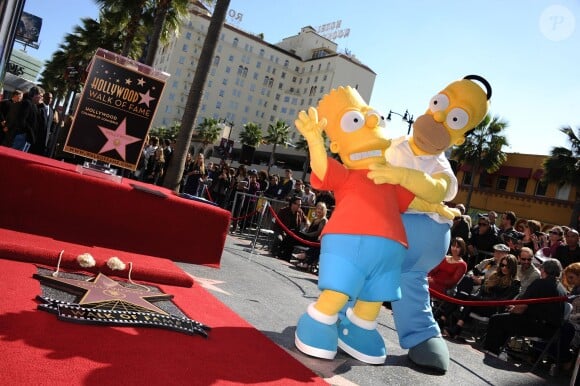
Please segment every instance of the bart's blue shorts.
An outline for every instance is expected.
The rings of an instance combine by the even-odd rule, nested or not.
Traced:
[[[405,247],[396,241],[376,236],[337,234],[325,234],[321,241],[320,266],[318,287],[322,290],[333,290],[347,295],[352,299],[357,299],[371,302],[394,301],[401,298],[400,284],[401,268],[405,253]]]

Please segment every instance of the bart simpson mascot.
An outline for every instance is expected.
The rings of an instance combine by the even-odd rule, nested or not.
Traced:
[[[384,162],[384,152],[390,143],[385,134],[385,122],[381,115],[366,104],[357,91],[349,87],[339,87],[323,97],[317,108],[310,107],[307,113],[301,110],[295,125],[308,142],[312,170],[311,183],[315,188],[335,191],[336,207],[323,232],[320,257],[319,286],[322,292],[317,301],[309,306],[298,322],[295,337],[295,343],[298,349],[306,354],[320,358],[333,359],[339,347],[355,358],[367,363],[382,364],[386,358],[386,350],[384,342],[377,330],[377,317],[383,302],[400,298],[399,278],[401,273],[400,269],[407,244],[401,216],[414,197],[408,190],[389,184],[376,184],[367,177],[368,165]],[[322,133],[323,129],[331,141],[330,151],[339,154],[343,164],[327,156]],[[348,309],[344,320],[338,321],[338,314],[350,298],[354,300],[353,307]]]
[[[491,87],[485,79],[476,75],[471,75],[450,84],[431,99],[428,110],[414,122],[412,136],[395,139],[386,152],[386,164],[371,165],[369,175],[376,183],[400,184],[416,196],[403,218],[409,245],[402,267],[401,285],[402,299],[392,303],[395,323],[401,346],[409,349],[408,356],[414,363],[443,373],[447,371],[449,360],[448,348],[441,336],[439,328],[433,317],[428,293],[427,273],[438,264],[445,255],[450,241],[450,228],[453,217],[461,214],[450,210],[442,205],[437,210],[425,209],[426,204],[452,200],[457,192],[457,180],[443,152],[451,146],[464,144],[466,134],[482,121],[488,111],[488,101],[491,96]],[[485,87],[485,92],[475,80]]]

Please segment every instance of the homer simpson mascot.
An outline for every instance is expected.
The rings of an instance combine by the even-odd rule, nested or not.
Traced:
[[[402,299],[392,303],[394,319],[401,346],[409,349],[408,356],[414,363],[443,373],[447,371],[449,360],[448,348],[441,336],[439,328],[433,317],[428,293],[427,273],[438,264],[446,253],[450,242],[450,228],[453,217],[461,213],[438,208],[435,212],[424,207],[424,202],[435,203],[452,200],[457,192],[457,180],[443,152],[450,147],[463,144],[468,133],[484,119],[488,109],[488,101],[491,96],[491,87],[485,79],[476,75],[470,75],[450,84],[431,99],[428,110],[414,122],[412,135],[393,140],[385,154],[386,163],[370,165],[369,177],[376,183],[398,184],[412,192],[416,197],[403,217],[409,247],[402,266],[401,287]],[[476,81],[485,87],[485,91]]]
[[[295,124],[308,143],[312,167],[311,183],[315,188],[335,191],[336,206],[324,230],[321,245],[319,279],[320,296],[298,320],[294,343],[301,352],[318,358],[333,359],[339,347],[353,357],[369,364],[383,364],[386,358],[385,344],[377,329],[377,318],[383,301],[392,301],[400,298],[399,280],[407,243],[401,217],[414,197],[408,190],[392,184],[376,184],[367,177],[369,164],[385,163],[384,151],[391,145],[385,134],[385,121],[379,113],[367,105],[357,91],[349,87],[339,87],[325,95],[316,108],[310,107],[307,113],[301,110]],[[331,152],[339,154],[343,164],[327,156],[322,133],[323,129],[329,138]],[[351,298],[354,305],[346,310],[346,317],[339,321],[337,315]]]

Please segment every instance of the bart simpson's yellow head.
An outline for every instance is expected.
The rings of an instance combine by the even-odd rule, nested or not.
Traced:
[[[339,154],[344,165],[350,169],[367,169],[371,163],[384,163],[384,152],[390,145],[390,140],[387,140],[384,116],[366,104],[358,92],[349,86],[334,89],[324,96],[317,108],[319,119],[326,118],[327,122],[325,131],[330,140],[330,151]]]
[[[487,113],[488,107],[488,101],[491,96],[491,87],[485,79],[476,75],[470,75],[452,83],[431,99],[429,107],[425,114],[417,118],[413,126],[413,134],[411,140],[411,145],[416,154],[438,154],[454,145],[460,145],[464,143],[466,133],[478,125],[483,119]],[[481,82],[486,87],[485,92],[474,80]]]

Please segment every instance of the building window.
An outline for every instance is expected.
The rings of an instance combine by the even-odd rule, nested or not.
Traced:
[[[289,64],[289,60],[285,60],[284,64],[284,68],[285,66],[287,68]]]
[[[185,62],[185,58],[184,56],[180,56],[178,61],[180,65],[181,64],[184,64]]]
[[[256,68],[261,68],[261,63],[259,60],[256,64]]]
[[[508,179],[508,177],[506,176],[499,176],[497,180],[496,189],[497,190],[505,191],[507,187]]]
[[[224,78],[222,82],[223,85],[227,85],[228,81],[227,78]]]
[[[560,186],[557,188],[556,195],[556,199],[564,200],[568,200],[570,195],[571,188],[571,184],[567,184]]]
[[[480,173],[479,186],[481,188],[491,188],[492,186],[493,181],[493,177],[490,175],[485,171],[484,171]]]
[[[265,51],[264,49],[260,49],[259,54],[260,57],[263,57],[265,52]]]
[[[230,66],[226,66],[225,72],[229,74],[231,71],[231,67]]]
[[[184,44],[182,48],[183,53],[184,52],[188,52],[188,45],[186,44]]]
[[[222,104],[222,103],[221,101],[217,101],[216,105],[216,109],[220,109]]]
[[[220,56],[216,56],[214,59],[213,64],[214,65],[216,66],[219,65],[220,60]]]
[[[465,171],[463,177],[462,184],[465,185],[472,185],[473,174],[471,172]]]
[[[228,59],[231,63],[232,62],[234,61],[234,56],[232,55],[230,55]]]
[[[239,42],[239,39],[238,38],[234,38],[233,41],[233,47],[237,47]]]
[[[187,40],[191,40],[192,34],[191,32],[187,32],[186,34],[186,38]]]
[[[537,196],[545,196],[547,191],[548,184],[545,183],[540,180],[536,183],[535,194]]]
[[[224,90],[220,90],[219,93],[219,97],[224,97]]]
[[[517,193],[525,193],[528,181],[528,179],[526,178],[518,178],[517,181],[515,191]]]

